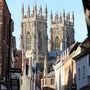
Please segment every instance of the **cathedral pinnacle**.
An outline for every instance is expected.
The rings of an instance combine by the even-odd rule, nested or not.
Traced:
[[[55,16],[55,22],[58,22],[58,11]]]
[[[24,4],[22,4],[22,18],[24,15]]]
[[[67,15],[66,19],[67,17],[67,21],[69,24],[70,20],[70,11],[69,13],[68,11]]]
[[[45,7],[45,11],[47,14],[47,3]]]
[[[46,3],[45,10],[45,17],[47,21],[47,12],[48,14],[47,9],[47,5]]]
[[[62,16],[60,12],[60,21],[62,21]]]
[[[27,16],[30,17],[30,6],[28,4]]]
[[[37,11],[36,0],[35,3],[33,7],[33,14],[36,15],[37,15]]]
[[[42,6],[40,5],[39,11],[39,15],[42,16]]]
[[[72,23],[74,26],[74,12],[72,12]]]
[[[63,20],[65,23],[65,10],[63,10]]]
[[[58,23],[58,12],[57,10],[56,16],[56,20]]]
[[[51,10],[51,14],[50,17],[52,23],[53,21],[53,15]]]

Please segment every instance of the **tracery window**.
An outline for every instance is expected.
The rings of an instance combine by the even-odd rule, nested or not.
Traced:
[[[38,37],[38,46],[40,52],[42,49],[42,37],[41,32],[39,32]]]
[[[29,32],[28,31],[26,38],[26,50],[31,50],[31,37]]]
[[[70,40],[68,39],[70,39],[68,35],[67,40],[67,47],[71,46],[70,45]]]
[[[56,49],[60,49],[60,40],[57,36],[56,39]]]

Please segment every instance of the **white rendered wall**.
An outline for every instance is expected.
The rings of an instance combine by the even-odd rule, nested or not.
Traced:
[[[76,70],[77,74],[76,75],[77,89],[78,90],[83,87],[87,85],[88,83],[87,77],[88,73],[90,70],[90,68],[88,64],[88,55],[85,56],[76,61]],[[83,77],[83,66],[85,66],[85,77]],[[79,75],[78,70],[80,67],[80,78],[79,80]]]

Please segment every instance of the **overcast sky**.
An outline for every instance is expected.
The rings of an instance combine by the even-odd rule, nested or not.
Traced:
[[[47,4],[48,12],[48,32],[50,29],[50,25],[49,20],[50,22],[50,14],[52,9],[53,15],[55,15],[56,11],[57,13],[57,10],[59,15],[61,11],[62,13],[64,8],[67,14],[69,10],[72,15],[72,11],[74,11],[75,17],[75,27],[74,25],[75,31],[75,40],[81,42],[86,38],[87,34],[86,25],[84,15],[82,3],[81,1],[83,0],[35,0],[37,1],[33,0],[6,0],[10,11],[11,13],[12,18],[14,21],[14,31],[13,35],[16,36],[17,46],[18,50],[20,47],[20,38],[21,26],[20,28],[21,20],[21,13],[22,3],[24,3],[25,11],[27,10],[28,5],[30,5],[31,12],[32,12],[33,6],[35,3],[36,1],[37,6],[37,10],[41,4],[44,11],[44,9],[46,4]]]

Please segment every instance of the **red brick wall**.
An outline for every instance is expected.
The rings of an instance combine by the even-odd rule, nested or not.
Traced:
[[[15,68],[18,68],[22,69],[22,51],[20,50],[19,49],[16,53],[14,65]]]
[[[0,3],[0,10],[4,9],[3,8],[3,1],[1,0]]]
[[[2,22],[3,18],[3,3],[4,2],[0,1],[0,80],[2,77],[2,70],[3,60],[2,47],[3,46],[2,43],[2,37],[3,25],[3,20]]]
[[[1,78],[5,77],[6,74],[7,76],[7,71],[8,67],[7,69],[8,65],[7,63],[9,59],[9,55],[10,47],[9,49],[10,43],[10,38],[11,32],[10,34],[11,30],[11,25],[10,21],[11,19],[11,15],[9,11],[8,7],[5,1],[6,0],[2,0],[1,2],[0,0],[0,15],[1,21],[0,22],[3,24],[0,24],[0,37],[1,35],[0,40],[1,45],[0,52],[0,59],[1,65],[0,69],[1,67],[1,72],[0,76]]]

